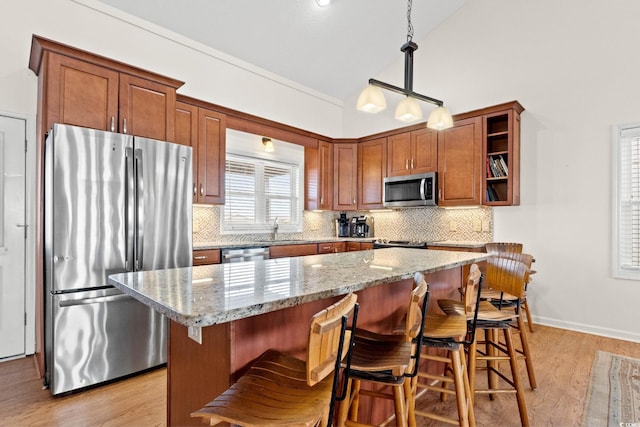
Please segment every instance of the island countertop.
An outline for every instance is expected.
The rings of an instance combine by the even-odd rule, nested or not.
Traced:
[[[186,326],[203,327],[237,320],[329,297],[342,295],[382,284],[388,284],[412,278],[415,272],[431,273],[485,260],[488,255],[483,253],[438,251],[400,248],[381,249],[254,261],[118,274],[109,276],[109,283],[145,304],[166,315],[169,319]]]

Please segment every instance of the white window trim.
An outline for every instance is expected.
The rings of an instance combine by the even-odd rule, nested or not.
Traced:
[[[614,126],[612,138],[613,144],[613,151],[612,202],[612,275],[614,278],[634,280],[640,280],[640,266],[635,266],[623,265],[623,254],[620,246],[624,244],[625,238],[621,235],[626,231],[620,218],[622,214],[621,204],[624,202],[621,195],[623,180],[622,174],[623,168],[623,162],[627,160],[621,146],[624,139],[634,134],[640,137],[640,123],[634,123]],[[623,138],[623,133],[631,134]],[[636,203],[640,204],[640,200]]]

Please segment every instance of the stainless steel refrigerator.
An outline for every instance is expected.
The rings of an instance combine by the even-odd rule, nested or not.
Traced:
[[[109,285],[107,276],[116,273],[190,266],[192,246],[192,153],[190,147],[138,137],[65,125],[55,124],[47,136],[45,150],[45,354],[46,368],[45,381],[53,395],[97,384],[166,363],[167,321],[163,316]]]

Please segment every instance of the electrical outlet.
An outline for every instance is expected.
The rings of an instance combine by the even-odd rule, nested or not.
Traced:
[[[188,329],[188,337],[197,342],[202,345],[202,329],[201,327],[193,326],[189,326]]]
[[[482,222],[482,231],[489,232],[490,230],[490,221],[486,220],[485,220],[483,221]]]
[[[453,221],[450,221],[449,224],[449,231],[453,231],[453,232],[457,231],[458,227],[457,226],[457,222]]]
[[[473,231],[477,232],[481,232],[482,230],[482,224],[480,220],[475,220],[473,223]]]

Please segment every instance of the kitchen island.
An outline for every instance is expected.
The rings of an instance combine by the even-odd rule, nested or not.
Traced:
[[[275,348],[304,358],[308,331],[307,325],[311,316],[349,292],[357,292],[360,308],[358,326],[386,332],[400,320],[406,307],[414,273],[421,270],[430,286],[430,306],[435,307],[437,299],[456,297],[462,266],[486,259],[487,254],[479,253],[390,248],[382,249],[287,258],[111,275],[108,282],[170,318],[167,378],[167,421],[169,425],[200,425],[200,420],[190,418],[190,414],[224,391],[266,348]]]

